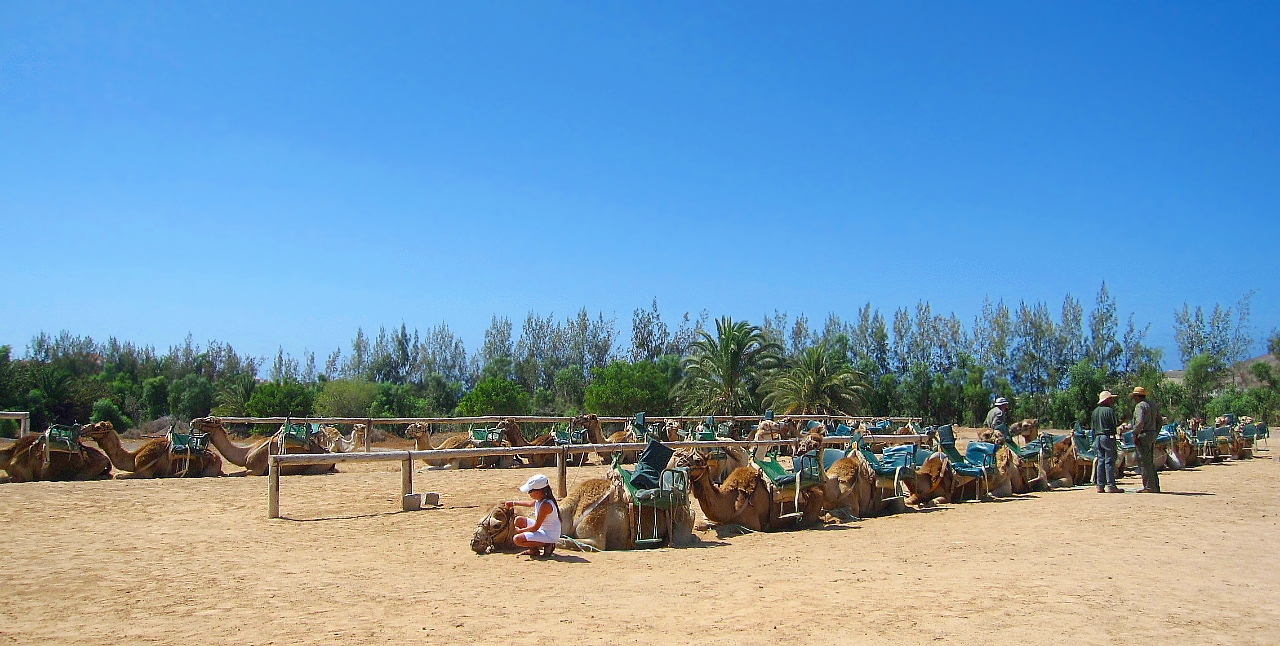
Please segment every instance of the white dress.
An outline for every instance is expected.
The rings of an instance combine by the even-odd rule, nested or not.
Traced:
[[[544,520],[537,532],[523,532],[522,535],[527,541],[543,543],[555,543],[560,539],[562,527],[558,507],[549,500],[539,500],[534,503],[534,511],[531,520],[535,524],[542,505],[551,505],[551,511]]]

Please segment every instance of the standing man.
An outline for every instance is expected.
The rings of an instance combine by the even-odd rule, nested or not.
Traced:
[[[1002,424],[1007,426],[1009,422],[1008,416],[1009,402],[1005,397],[1000,397],[995,400],[994,405],[989,411],[986,416],[984,424],[986,427],[994,429]]]
[[[1105,390],[1099,394],[1098,404],[1092,415],[1092,428],[1094,435],[1094,449],[1097,455],[1095,461],[1094,478],[1097,493],[1124,493],[1116,484],[1115,466],[1117,455],[1117,437],[1118,419],[1113,406],[1118,396]]]
[[[1160,493],[1159,481],[1154,464],[1154,449],[1161,422],[1158,409],[1155,403],[1147,400],[1147,392],[1143,386],[1136,386],[1130,395],[1135,404],[1133,419],[1133,427],[1135,442],[1142,474],[1143,487],[1137,493]]]

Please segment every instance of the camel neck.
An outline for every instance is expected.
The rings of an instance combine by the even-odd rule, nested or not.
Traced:
[[[105,452],[115,468],[124,471],[132,472],[136,470],[135,454],[124,448],[117,433],[112,430],[104,433],[100,436],[92,438]]]
[[[208,430],[211,441],[217,450],[231,463],[241,467],[247,467],[249,449],[237,445],[231,442],[224,429],[220,424]]]

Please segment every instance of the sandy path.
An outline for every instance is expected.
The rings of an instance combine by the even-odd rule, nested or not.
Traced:
[[[0,572],[0,643],[444,643],[667,643],[774,644],[799,638],[892,644],[941,643],[1280,643],[1279,580],[1269,562],[1280,516],[1280,461],[1258,459],[1162,474],[1165,489],[1193,495],[1096,495],[1090,487],[1023,496],[998,502],[970,503],[800,532],[718,538],[707,533],[700,548],[560,556],[552,561],[470,553],[467,543],[485,504],[512,496],[532,470],[433,471],[417,474],[416,488],[443,492],[445,508],[398,513],[399,464],[351,465],[341,474],[284,478],[281,521],[265,519],[266,478],[0,484],[0,558],[9,565]],[[570,470],[574,481],[599,473],[600,466]]]

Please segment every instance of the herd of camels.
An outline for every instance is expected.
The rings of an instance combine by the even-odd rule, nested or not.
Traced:
[[[693,543],[695,518],[689,497],[696,501],[708,525],[763,531],[803,527],[823,522],[824,514],[842,520],[888,514],[906,505],[920,507],[972,498],[1000,497],[1089,482],[1093,463],[1076,438],[1040,433],[1036,419],[1012,424],[1007,434],[985,429],[977,439],[991,446],[991,463],[979,472],[964,468],[964,457],[944,450],[935,431],[919,434],[910,423],[896,431],[925,439],[909,447],[915,457],[888,476],[877,464],[876,445],[852,444],[848,450],[826,448],[829,425],[786,419],[760,421],[739,446],[675,450],[665,467],[683,472],[689,496],[661,508],[649,506],[623,481],[627,474],[618,465],[636,462],[637,451],[597,453],[601,463],[616,466],[607,476],[580,482],[560,503],[565,546],[580,549],[632,549],[642,536],[675,546]],[[330,426],[297,438],[282,431],[247,447],[233,442],[217,416],[193,419],[190,434],[151,438],[131,452],[108,421],[84,425],[73,438],[28,434],[0,452],[0,466],[9,481],[77,480],[116,478],[209,477],[223,475],[223,460],[244,470],[227,475],[266,475],[270,454],[347,452],[363,444],[366,427],[357,424],[349,436]],[[812,478],[795,477],[781,485],[761,467],[762,440],[789,440],[792,455],[811,457]],[[514,548],[514,512],[496,504],[477,526],[470,546],[478,553]],[[1175,431],[1156,455],[1158,469],[1195,466],[1203,456],[1194,440],[1195,427]],[[429,466],[461,468],[528,466],[549,467],[556,462],[553,453],[522,456],[470,457],[425,460]],[[470,433],[451,434],[437,444],[427,424],[413,423],[405,431],[419,450],[473,448],[478,442]],[[515,419],[500,419],[492,446],[554,446],[558,438],[550,432],[529,439]],[[592,445],[637,442],[634,429],[606,434],[595,414],[573,418],[572,428],[583,430]],[[282,465],[282,476],[336,472],[335,463],[315,465]],[[686,437],[680,421],[667,420],[653,440],[678,441]],[[1239,458],[1249,455],[1243,439],[1235,436],[1221,454]],[[1136,466],[1122,458],[1119,468]]]

